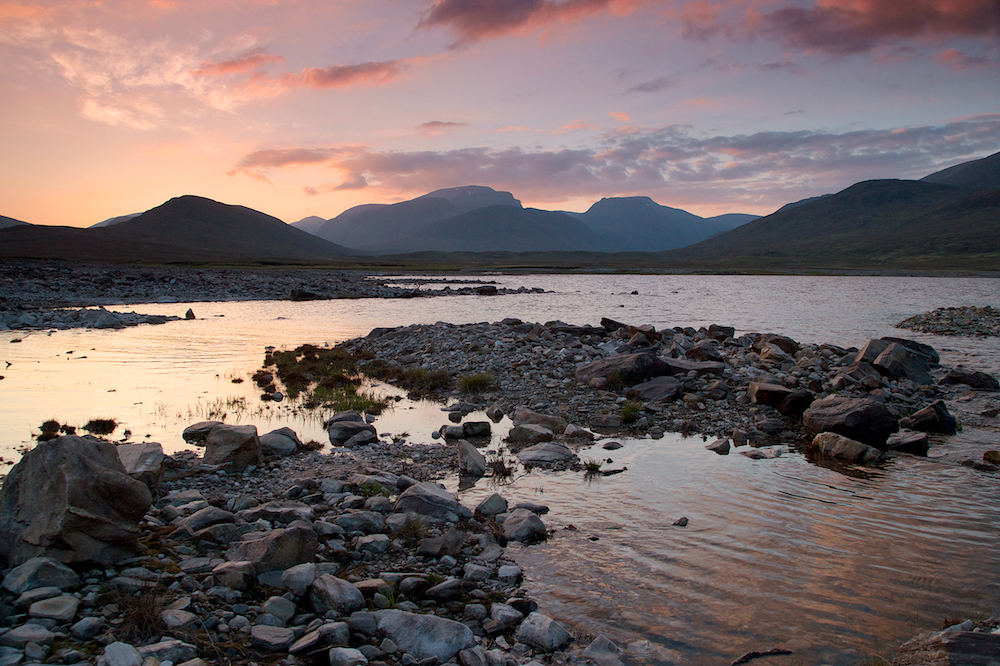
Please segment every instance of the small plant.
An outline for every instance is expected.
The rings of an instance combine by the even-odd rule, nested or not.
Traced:
[[[623,423],[632,423],[637,420],[642,411],[642,407],[641,403],[629,400],[621,404],[621,414]]]
[[[113,418],[99,418],[97,419],[92,419],[83,426],[83,429],[94,435],[110,435],[118,427],[118,423]]]
[[[113,602],[119,609],[122,622],[114,631],[115,637],[119,640],[130,643],[144,643],[154,636],[161,635],[165,628],[161,616],[165,606],[165,600],[161,590],[159,594],[146,591],[135,596],[122,593],[114,593]]]
[[[487,455],[487,468],[490,473],[493,480],[497,483],[510,480],[513,476],[515,469],[515,464],[512,460],[508,458],[505,450],[501,448],[498,452]]]
[[[589,474],[599,473],[603,462],[602,461],[588,458],[583,461],[585,471]]]
[[[493,385],[495,378],[490,372],[481,372],[472,374],[460,376],[457,381],[458,387],[463,393],[476,394],[483,392]]]
[[[427,536],[427,528],[425,522],[419,518],[415,518],[407,521],[397,535],[405,542],[410,543],[415,543]]]
[[[379,482],[366,482],[358,487],[358,494],[367,498],[368,498],[378,495],[389,497],[393,494]]]
[[[391,435],[391,438],[394,443],[404,442],[406,438],[411,435],[406,431],[400,433]]]

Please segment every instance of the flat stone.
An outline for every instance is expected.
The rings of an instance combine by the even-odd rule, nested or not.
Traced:
[[[33,618],[46,618],[55,620],[61,623],[66,623],[72,620],[75,616],[80,600],[71,595],[60,595],[60,596],[38,601],[32,604],[29,609],[29,616]]]
[[[762,382],[750,381],[747,395],[753,403],[776,407],[787,397],[792,394],[791,389],[780,385]]]
[[[262,625],[258,624],[251,628],[251,644],[268,652],[288,651],[295,639],[295,633],[293,629],[281,627]]]
[[[28,643],[32,642],[41,645],[47,645],[51,643],[56,636],[43,626],[32,623],[27,623],[14,628],[0,636],[0,645],[23,649]]]
[[[683,394],[684,390],[683,384],[677,379],[671,376],[661,376],[633,386],[631,390],[638,392],[643,400],[651,402],[666,402],[674,400],[678,398]]]
[[[361,666],[368,664],[368,660],[360,650],[352,648],[338,647],[334,647],[329,650],[328,659],[330,666]]]
[[[394,512],[410,512],[420,515],[456,523],[460,518],[472,518],[472,512],[455,499],[453,495],[439,485],[429,482],[421,482],[411,486],[401,493],[394,506]]]
[[[168,609],[161,612],[160,617],[169,632],[190,627],[197,623],[199,618],[193,613],[184,610]]]
[[[822,455],[854,463],[865,463],[878,459],[882,453],[877,449],[860,442],[835,433],[817,433],[812,442],[812,447],[819,451]]]
[[[565,445],[555,442],[543,442],[529,447],[520,451],[517,455],[522,464],[529,465],[548,465],[562,463],[571,461],[577,457],[575,453]]]
[[[197,650],[194,646],[175,639],[168,639],[149,645],[143,646],[138,650],[143,659],[150,657],[157,658],[160,662],[169,660],[175,663],[183,662],[195,658]]]
[[[530,543],[546,539],[547,533],[544,523],[536,514],[526,509],[516,509],[511,512],[503,523],[504,534],[508,540]]]
[[[516,637],[518,641],[545,652],[551,652],[564,648],[572,641],[572,636],[559,624],[552,619],[533,611],[527,617],[518,630]]]
[[[103,658],[107,666],[141,666],[143,658],[135,647],[129,644],[120,642],[114,642],[106,646],[103,653]]]
[[[460,651],[475,646],[475,638],[470,628],[456,621],[431,615],[410,613],[394,609],[377,611],[374,613],[379,631],[394,642],[399,650],[408,653],[418,660],[436,658],[443,662],[449,661]]]

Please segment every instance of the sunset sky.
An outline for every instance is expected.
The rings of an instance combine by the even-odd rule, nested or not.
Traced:
[[[359,203],[402,201],[438,188],[477,184],[511,192],[528,206],[581,212],[603,196],[647,195],[658,202],[708,216],[725,212],[768,213],[790,201],[837,190],[867,178],[917,178],[947,166],[1000,151],[1000,0],[352,0],[56,0],[0,3],[0,214],[38,224],[90,225],[106,218],[146,210],[176,195],[195,194],[255,208],[289,222],[314,214],[328,219]]]

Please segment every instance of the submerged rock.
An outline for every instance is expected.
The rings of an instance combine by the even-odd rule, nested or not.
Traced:
[[[887,437],[899,429],[899,421],[887,408],[885,404],[870,398],[848,398],[834,395],[816,401],[803,413],[803,422],[807,430],[813,433],[834,432],[877,448],[885,449]]]

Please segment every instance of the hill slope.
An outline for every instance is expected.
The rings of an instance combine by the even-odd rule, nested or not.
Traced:
[[[111,226],[89,229],[32,226],[6,229],[0,232],[0,256],[68,259],[123,262],[222,261],[320,261],[338,258],[349,253],[345,248],[323,241],[265,214],[245,207],[228,205],[197,196],[182,196],[171,200],[132,219]]]
[[[921,179],[922,182],[945,184],[980,191],[1000,189],[1000,152],[999,152],[985,158],[960,164],[929,175]]]
[[[25,225],[26,226],[32,226],[27,223],[16,219],[4,216],[0,216],[0,228],[4,228],[8,227]]]
[[[318,232],[321,227],[326,224],[327,220],[318,216],[309,216],[290,224],[293,227],[314,235],[318,235]]]
[[[138,217],[142,213],[135,213],[121,216],[113,217],[92,225],[87,228],[101,228],[115,225]]]

